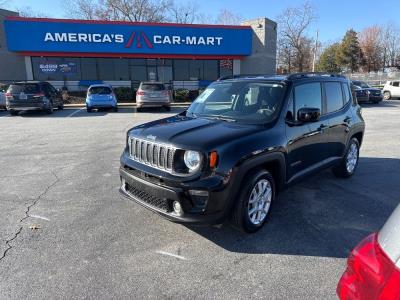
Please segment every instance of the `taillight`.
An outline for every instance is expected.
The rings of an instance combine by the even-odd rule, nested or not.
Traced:
[[[337,288],[337,292],[340,299],[377,299],[395,269],[394,263],[390,260],[381,248],[377,240],[377,234],[375,233],[365,238],[351,253],[349,256],[347,264],[347,269],[340,280]],[[383,298],[386,299],[399,299],[397,298]]]
[[[145,95],[145,92],[143,91],[138,90],[136,94],[139,96],[141,96]]]
[[[5,94],[6,100],[13,100],[14,98],[12,94],[13,93],[8,92],[6,93]]]

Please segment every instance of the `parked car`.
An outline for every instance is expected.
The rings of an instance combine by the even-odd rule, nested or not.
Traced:
[[[87,91],[86,104],[86,108],[89,113],[94,109],[104,108],[113,109],[113,111],[118,111],[118,105],[117,101],[116,96],[111,86],[106,84],[96,84],[90,86]]]
[[[388,99],[396,98],[400,97],[400,81],[387,81],[383,89],[383,96],[385,100],[390,100]]]
[[[351,177],[356,170],[365,127],[360,107],[352,96],[349,82],[345,77],[336,75],[321,75],[314,73],[302,73],[286,76],[233,77],[212,83],[192,104],[187,111],[174,116],[134,127],[128,131],[125,148],[122,154],[120,172],[121,194],[175,222],[219,224],[229,217],[237,228],[247,232],[256,232],[268,220],[271,207],[279,191],[304,177],[325,168],[332,167],[335,175],[339,177]]]
[[[7,108],[10,112],[11,115],[17,115],[19,111],[36,110],[42,110],[49,114],[53,113],[53,108],[64,109],[64,103],[60,92],[49,83],[48,82],[30,81],[25,81],[23,82],[17,82],[10,85],[6,93],[6,102]]]
[[[382,91],[380,89],[371,87],[368,83],[361,81],[352,81],[353,85],[355,86],[355,90],[357,98],[358,103],[365,102],[369,102],[378,103],[382,101],[383,99]]]
[[[347,263],[347,268],[341,278],[337,287],[337,294],[341,300],[381,299],[390,300],[400,300],[400,204],[390,217],[379,233],[374,233],[365,238],[350,254]]]
[[[172,93],[163,83],[159,82],[141,82],[136,94],[136,99],[137,111],[141,111],[142,108],[149,107],[163,107],[169,112],[172,100]]]
[[[0,108],[2,109],[6,109],[6,101],[5,90],[0,90]]]

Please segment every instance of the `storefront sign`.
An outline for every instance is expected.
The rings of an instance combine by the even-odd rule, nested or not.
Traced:
[[[77,73],[77,67],[75,62],[63,62],[61,63],[44,61],[39,63],[39,69],[41,73],[48,74],[57,74],[55,73],[64,74],[72,74]]]
[[[4,21],[9,51],[23,52],[58,53],[86,53],[141,54],[200,55],[206,55],[246,56],[251,54],[252,38],[252,29],[247,26],[221,26],[199,25],[163,24],[114,22],[79,21],[47,19],[30,19],[11,17]]]

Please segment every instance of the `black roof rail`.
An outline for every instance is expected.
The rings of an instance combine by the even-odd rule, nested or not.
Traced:
[[[346,78],[344,75],[331,73],[323,72],[301,72],[299,73],[288,74],[287,76],[287,80],[291,80],[304,78],[311,77],[331,77],[342,78]]]
[[[229,75],[223,76],[217,79],[217,81],[227,80],[231,79],[244,78],[264,78],[268,77],[275,76],[275,74],[240,74],[236,75]]]

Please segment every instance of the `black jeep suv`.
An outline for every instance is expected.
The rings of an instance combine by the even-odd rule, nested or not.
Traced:
[[[247,232],[256,232],[268,219],[268,215],[279,191],[302,178],[322,169],[332,167],[335,175],[339,177],[350,177],[356,170],[365,126],[359,106],[351,93],[349,80],[339,75],[312,73],[300,73],[286,76],[252,76],[223,78],[212,84],[200,95],[186,111],[175,116],[155,121],[132,128],[127,133],[126,147],[121,157],[120,177],[122,182],[121,191],[123,195],[175,222],[218,224],[230,217],[236,227]]]

